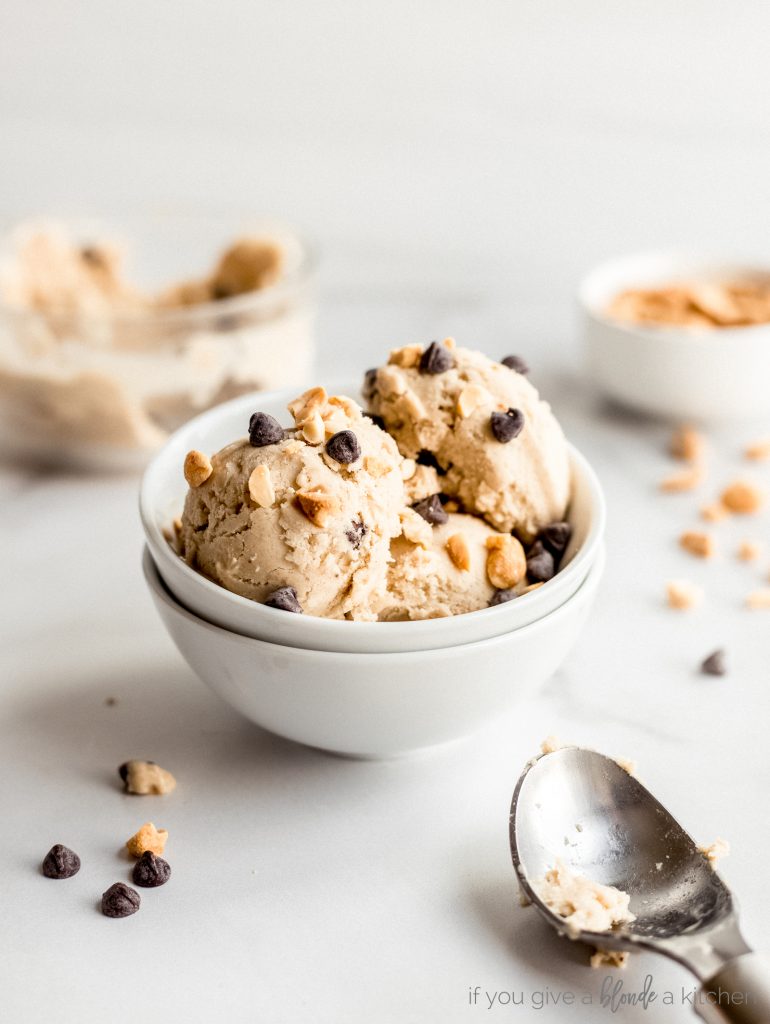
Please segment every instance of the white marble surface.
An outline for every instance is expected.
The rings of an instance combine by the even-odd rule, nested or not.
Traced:
[[[248,725],[206,691],[176,655],[142,587],[135,480],[40,475],[5,466],[0,472],[3,555],[0,746],[3,841],[0,1017],[26,1022],[266,1021],[328,1024],[531,1019],[536,992],[575,992],[578,1005],[539,1010],[540,1020],[595,1022],[601,978],[587,969],[585,951],[557,938],[517,903],[507,843],[507,808],[518,771],[546,732],[639,760],[641,776],[699,839],[729,838],[734,848],[723,874],[741,898],[746,936],[759,947],[770,948],[770,900],[766,884],[770,617],[741,608],[743,597],[768,571],[736,563],[732,549],[743,534],[770,541],[769,518],[718,526],[724,553],[711,565],[698,564],[676,548],[678,531],[695,522],[696,496],[660,497],[655,484],[668,467],[664,428],[604,408],[580,376],[571,302],[576,277],[599,257],[641,246],[686,243],[765,250],[770,153],[766,130],[768,6],[758,1],[614,4],[552,0],[536,4],[306,3],[136,3],[125,9],[94,0],[33,4],[12,0],[0,15],[2,165],[0,211],[7,220],[38,210],[257,209],[306,224],[324,245],[323,372],[335,377],[372,362],[389,342],[451,333],[494,354],[521,351],[574,439],[600,472],[609,500],[608,568],[595,614],[568,664],[518,716],[471,740],[420,759],[358,764],[295,747]],[[107,921],[95,909],[100,892],[128,872],[119,845],[149,815],[169,829],[173,879],[127,921]],[[640,955],[622,977],[625,992],[637,991],[650,972],[657,992],[674,991],[676,1005],[621,1009],[616,1020],[691,1020],[680,994],[692,984],[682,968]],[[176,771],[180,785],[173,797],[148,805],[121,794],[114,767],[134,755],[153,757]],[[705,584],[708,602],[691,616],[671,613],[661,603],[665,579],[685,575]],[[77,848],[85,866],[73,881],[52,883],[36,874],[41,856],[57,840]],[[739,468],[740,430],[716,438],[707,495]],[[468,988],[523,993],[531,1008],[468,1006]],[[723,643],[731,673],[721,681],[698,676],[697,662]]]

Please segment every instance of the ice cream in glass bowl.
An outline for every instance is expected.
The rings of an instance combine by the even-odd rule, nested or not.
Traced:
[[[179,426],[202,411],[243,393],[307,383],[314,354],[315,254],[295,231],[276,224],[244,218],[133,217],[125,226],[94,221],[29,221],[7,232],[0,243],[0,412],[4,453],[24,460],[93,469],[131,469],[141,467]]]

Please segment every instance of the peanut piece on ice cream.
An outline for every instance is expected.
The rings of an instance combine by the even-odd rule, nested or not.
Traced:
[[[466,538],[462,533],[457,533],[450,536],[446,542],[446,549],[454,565],[462,571],[467,571],[471,569],[470,552]]]
[[[503,590],[514,587],[525,577],[527,569],[526,554],[519,540],[508,533],[487,538],[486,545],[488,552],[486,567],[488,577],[493,586]]]
[[[184,473],[185,479],[190,487],[196,488],[203,484],[211,475],[212,471],[212,464],[209,458],[201,452],[196,450],[191,450],[184,459]]]

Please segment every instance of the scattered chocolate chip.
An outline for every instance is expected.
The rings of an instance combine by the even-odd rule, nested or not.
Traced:
[[[129,886],[121,882],[112,885],[102,896],[101,908],[104,915],[113,918],[121,918],[129,916],[138,911],[141,902],[139,894]]]
[[[278,443],[284,438],[284,430],[274,417],[263,412],[256,412],[251,417],[249,423],[249,436],[250,444],[255,447],[262,447]]]
[[[725,651],[722,649],[717,649],[704,660],[700,667],[702,673],[707,675],[720,676],[725,675],[727,671],[725,657]]]
[[[73,876],[80,870],[81,864],[79,856],[72,850],[61,844],[56,844],[49,850],[42,863],[42,872],[46,877],[54,879],[65,879]]]
[[[451,354],[447,348],[439,342],[433,340],[422,354],[419,363],[419,372],[425,374],[436,375],[445,372],[451,368],[453,364],[453,359]]]
[[[369,528],[361,519],[351,521],[351,528],[345,531],[346,537],[350,542],[354,549],[358,549],[364,537],[368,532]]]
[[[336,432],[326,444],[326,453],[338,463],[347,465],[356,461],[361,457],[361,446],[354,432],[348,429]]]
[[[114,697],[107,697],[104,702],[105,706],[114,707],[119,703],[118,698]]]
[[[524,426],[525,420],[523,413],[519,410],[514,408],[510,408],[505,412],[493,412],[490,417],[490,424],[493,435],[499,443],[508,443],[521,433]]]
[[[543,528],[538,535],[538,538],[552,554],[558,564],[572,536],[572,527],[569,522],[563,521],[558,521],[550,524]]]
[[[442,476],[446,474],[446,470],[443,469],[433,453],[426,449],[422,449],[418,454],[415,461],[420,465],[431,467],[435,469],[438,475]]]
[[[492,607],[511,601],[518,596],[516,590],[512,588],[508,589],[500,589],[496,590],[488,605]]]
[[[554,576],[556,568],[553,555],[545,546],[541,540],[536,540],[529,550],[527,557],[527,576],[533,582],[546,582]]]
[[[298,601],[296,590],[290,586],[275,589],[264,602],[266,606],[293,613],[302,613],[302,609]]]
[[[416,503],[412,507],[422,518],[432,526],[444,524],[448,521],[448,514],[444,509],[439,495],[435,494]]]
[[[529,365],[520,356],[514,355],[508,355],[501,360],[502,364],[516,372],[523,375],[527,375],[530,369]]]
[[[167,861],[157,856],[150,850],[144,852],[133,868],[132,877],[134,884],[147,888],[160,886],[167,882],[171,873],[171,868]]]
[[[366,370],[364,377],[364,382],[362,388],[362,395],[365,401],[368,402],[372,399],[377,390],[376,384],[378,372],[376,368]]]
[[[382,430],[386,430],[385,423],[384,419],[379,415],[374,414],[367,412],[363,413],[374,425],[378,427]]]

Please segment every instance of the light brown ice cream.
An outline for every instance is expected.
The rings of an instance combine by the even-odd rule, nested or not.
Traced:
[[[402,460],[394,441],[347,398],[327,397],[323,389],[314,389],[290,404],[297,427],[276,443],[254,448],[247,438],[229,445],[211,457],[211,474],[202,484],[189,490],[183,511],[180,546],[186,561],[234,593],[263,603],[278,588],[293,586],[303,613],[340,619],[373,620],[383,597],[391,541],[401,530],[399,514],[405,505]],[[342,464],[330,456],[331,440],[340,430],[352,430],[362,452],[351,464]]]
[[[425,451],[434,457],[445,474],[440,477],[441,491],[459,500],[466,511],[479,514],[500,531],[515,531],[523,540],[531,540],[544,525],[564,517],[570,494],[570,473],[565,438],[549,406],[523,375],[474,351],[456,348],[449,338],[441,348],[439,363],[447,364],[440,372],[427,372],[424,366],[425,354],[420,346],[410,346],[392,353],[388,364],[367,375],[365,390],[372,412],[380,416],[405,457],[416,458]],[[504,415],[514,409],[523,421],[521,429],[508,440],[500,440],[494,431],[493,417]],[[510,423],[503,418],[501,434]]]
[[[404,527],[413,539],[400,535],[391,545],[393,560],[388,572],[388,595],[379,617],[384,620],[415,620],[457,615],[487,607],[496,590],[487,576],[487,539],[499,535],[483,520],[469,514],[449,514],[447,523],[432,526],[423,520],[406,522]],[[460,568],[452,557],[446,542],[459,535],[466,541],[470,564],[467,569]],[[520,590],[526,588],[526,581],[521,581]]]

